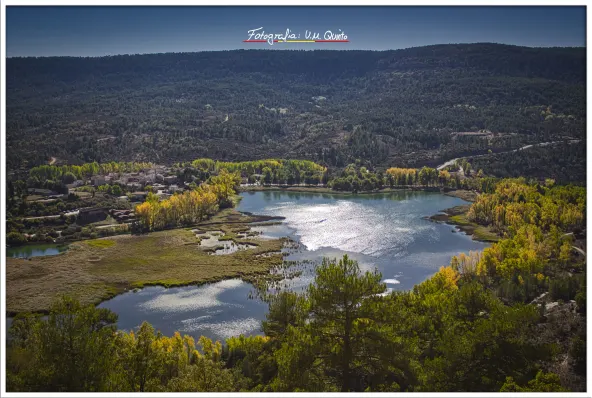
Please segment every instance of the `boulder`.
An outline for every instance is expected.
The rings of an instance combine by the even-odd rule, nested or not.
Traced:
[[[545,306],[545,311],[547,312],[551,312],[555,309],[560,306],[559,302],[550,302],[552,303],[547,303]]]
[[[548,294],[548,292],[545,292],[536,298],[530,303],[533,304],[539,304],[545,301],[545,299]]]

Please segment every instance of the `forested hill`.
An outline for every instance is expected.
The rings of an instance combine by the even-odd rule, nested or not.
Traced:
[[[547,140],[585,137],[585,48],[531,48],[493,44],[431,45],[395,51],[290,51],[248,50],[120,56],[92,58],[56,57],[7,59],[7,151],[9,170],[47,162],[52,157],[69,162],[150,160],[162,163],[208,157],[229,160],[268,158],[305,158],[338,168],[359,157],[378,165],[413,166],[433,163],[447,157],[501,150]],[[487,130],[492,134],[470,135],[481,130]]]
[[[288,51],[244,50],[186,53],[176,53],[95,57],[24,57],[9,58],[7,69],[16,88],[22,82],[52,85],[57,82],[68,82],[127,74],[135,75],[140,80],[149,76],[160,78],[160,83],[167,81],[177,81],[183,78],[225,77],[230,73],[263,73],[275,75],[293,74],[303,76],[310,80],[331,78],[360,77],[376,71],[408,71],[441,68],[470,68],[495,75],[502,75],[570,81],[582,83],[585,78],[585,48],[535,48],[486,43],[479,44],[438,45],[388,51]]]

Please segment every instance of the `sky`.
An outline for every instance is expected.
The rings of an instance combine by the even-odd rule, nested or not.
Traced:
[[[123,54],[211,51],[239,49],[301,49],[384,50],[405,48],[436,44],[490,42],[534,47],[585,46],[586,18],[586,7],[311,7],[240,7],[236,6],[216,7],[92,7],[56,6],[40,7],[6,6],[6,53],[8,57],[21,56],[99,56]],[[275,43],[271,46],[267,43],[243,43],[248,37],[248,30],[262,28],[266,34],[285,34],[287,29],[304,40],[306,31],[317,32],[322,40],[326,31],[344,33],[349,41],[345,43]]]

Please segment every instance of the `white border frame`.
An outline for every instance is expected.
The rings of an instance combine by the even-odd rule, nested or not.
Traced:
[[[1,164],[0,183],[0,236],[3,241],[6,235],[6,100],[6,6],[223,6],[377,6],[587,6],[586,1],[538,0],[540,1],[524,0],[515,2],[494,0],[484,1],[453,0],[446,4],[428,0],[404,1],[387,1],[365,0],[363,4],[357,4],[352,0],[337,0],[313,1],[309,0],[280,2],[268,0],[260,0],[250,4],[246,2],[222,0],[218,1],[178,0],[63,0],[4,0],[0,6],[0,75],[0,137],[1,143],[0,160]],[[5,368],[6,364],[6,304],[5,300],[6,288],[6,250],[4,242],[0,242],[0,262],[1,266],[0,281],[0,336],[1,340],[0,351],[0,397],[94,397],[100,396],[127,397],[131,395],[146,397],[164,397],[177,396],[181,397],[210,396],[240,397],[249,396],[273,396],[286,397],[290,396],[309,397],[357,397],[361,396],[380,397],[544,397],[591,397],[592,376],[591,346],[587,344],[587,393],[457,393],[453,392],[441,393],[262,393],[88,393],[10,393],[6,392]],[[590,99],[589,80],[592,75],[592,63],[588,62],[590,53],[587,46],[592,36],[592,31],[589,27],[590,11],[586,8],[587,98],[587,116],[592,115],[592,105]],[[587,187],[592,186],[592,167],[589,161],[592,145],[587,139]],[[588,271],[587,279],[588,293],[592,279]],[[588,305],[587,320],[592,313],[592,306]],[[590,211],[587,215],[587,226],[590,225]],[[586,124],[588,134],[591,126]]]

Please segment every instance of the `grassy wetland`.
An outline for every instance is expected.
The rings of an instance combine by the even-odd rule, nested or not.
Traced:
[[[45,312],[54,300],[65,294],[78,298],[83,303],[98,303],[130,289],[152,285],[160,285],[168,287],[209,283],[231,278],[238,278],[251,282],[270,275],[269,271],[282,262],[281,250],[284,239],[259,239],[256,234],[249,233],[248,222],[268,220],[270,218],[242,214],[233,209],[225,209],[210,219],[192,228],[167,230],[140,235],[122,235],[72,243],[68,251],[55,256],[37,257],[26,259],[7,258],[7,313],[12,314],[28,311]],[[211,255],[215,251],[223,248],[228,241],[238,245],[248,245],[250,250],[239,250],[222,255]],[[220,233],[217,245],[201,246],[201,241],[213,231]]]

